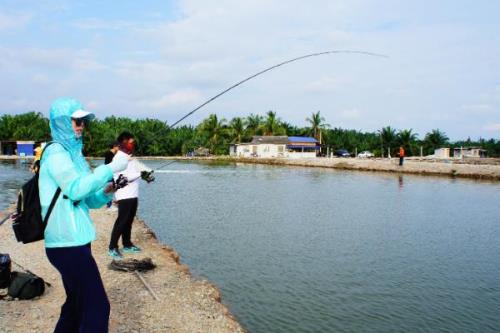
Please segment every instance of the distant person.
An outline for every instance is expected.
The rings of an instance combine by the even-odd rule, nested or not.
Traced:
[[[42,148],[40,143],[38,144],[37,144],[35,149],[34,150],[35,154],[33,163],[32,167],[32,171],[33,173],[37,173],[39,169],[40,164],[40,160],[42,152]]]
[[[118,136],[117,140],[119,147],[119,151],[128,155],[130,159],[127,168],[123,172],[115,173],[114,178],[117,179],[121,174],[128,179],[128,185],[120,189],[115,192],[115,197],[118,207],[118,216],[114,224],[111,235],[108,254],[113,260],[119,260],[123,258],[122,254],[118,247],[119,238],[121,237],[123,246],[123,253],[138,253],[142,250],[131,242],[131,234],[132,226],[138,206],[139,182],[141,178],[147,181],[148,183],[154,180],[152,176],[152,170],[147,168],[141,163],[132,157],[135,149],[135,139],[132,133],[125,131]]]
[[[108,164],[111,163],[115,155],[119,149],[119,145],[117,141],[115,141],[109,145],[109,149],[108,150],[105,154],[104,157],[105,159],[104,164]]]
[[[124,170],[127,166],[129,157],[124,154],[115,157],[112,163],[99,166],[92,171],[82,153],[83,141],[83,132],[90,120],[95,117],[92,113],[84,110],[80,102],[70,98],[60,98],[53,102],[50,111],[50,123],[51,135],[54,143],[48,146],[40,162],[39,188],[42,219],[47,214],[50,203],[59,188],[61,192],[54,205],[44,233],[44,242],[46,254],[50,263],[58,270],[61,276],[66,295],[66,300],[63,306],[54,332],[59,333],[69,332],[108,333],[110,306],[98,268],[91,251],[91,243],[96,237],[95,227],[88,210],[99,208],[108,202],[114,190],[113,183],[109,181],[114,173]]]
[[[113,159],[115,155],[119,149],[119,145],[117,141],[115,141],[109,145],[109,149],[106,152],[104,156],[104,164],[106,165],[112,162]],[[116,208],[114,207],[112,207],[112,200],[110,200],[106,205],[108,209],[112,210],[116,210]]]
[[[403,166],[405,154],[405,151],[403,147],[401,146],[400,145],[399,152],[399,166]]]

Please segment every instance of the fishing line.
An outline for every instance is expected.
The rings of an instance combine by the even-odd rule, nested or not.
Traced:
[[[238,82],[214,96],[209,99],[192,110],[178,120],[168,127],[172,128],[185,119],[190,116],[203,107],[231,90],[248,81],[252,79],[276,68],[293,62],[312,57],[323,56],[321,55],[338,54],[344,53],[349,54],[357,54],[370,56],[377,57],[388,58],[387,55],[363,51],[349,50],[331,50],[333,51],[328,51],[309,54],[290,59],[277,64],[267,68],[248,77]],[[164,164],[154,170],[157,170],[176,162],[176,160]]]

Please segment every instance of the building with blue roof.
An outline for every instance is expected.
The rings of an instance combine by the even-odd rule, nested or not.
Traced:
[[[254,136],[251,142],[231,145],[229,150],[231,156],[246,157],[275,158],[315,158],[319,152],[320,146],[319,142],[314,138],[308,137],[288,136]]]

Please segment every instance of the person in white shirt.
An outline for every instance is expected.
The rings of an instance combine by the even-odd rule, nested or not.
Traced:
[[[112,230],[109,246],[109,256],[116,260],[122,259],[122,255],[118,247],[118,242],[120,237],[122,238],[123,250],[124,253],[137,253],[142,250],[131,242],[131,234],[132,226],[138,206],[139,182],[141,178],[149,182],[153,181],[152,170],[146,167],[134,158],[130,158],[127,167],[123,172],[115,173],[114,176],[115,181],[121,175],[125,176],[128,180],[128,185],[115,191],[115,200],[118,206],[118,216]],[[127,154],[131,157],[135,148],[135,140],[133,134],[125,131],[119,135],[117,140],[119,144],[119,152]]]

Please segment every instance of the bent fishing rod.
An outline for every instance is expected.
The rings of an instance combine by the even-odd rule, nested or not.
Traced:
[[[320,56],[324,55],[339,54],[357,54],[376,57],[388,58],[388,56],[383,54],[374,53],[365,51],[347,50],[331,50],[333,51],[328,51],[309,54],[290,59],[277,64],[267,68],[252,75],[236,83],[212,97],[192,110],[168,127],[172,128],[185,119],[190,116],[203,107],[231,90],[252,79],[274,69],[279,67],[290,63],[308,58]],[[176,162],[178,160],[174,160],[159,166],[154,170],[158,170],[164,167]]]

